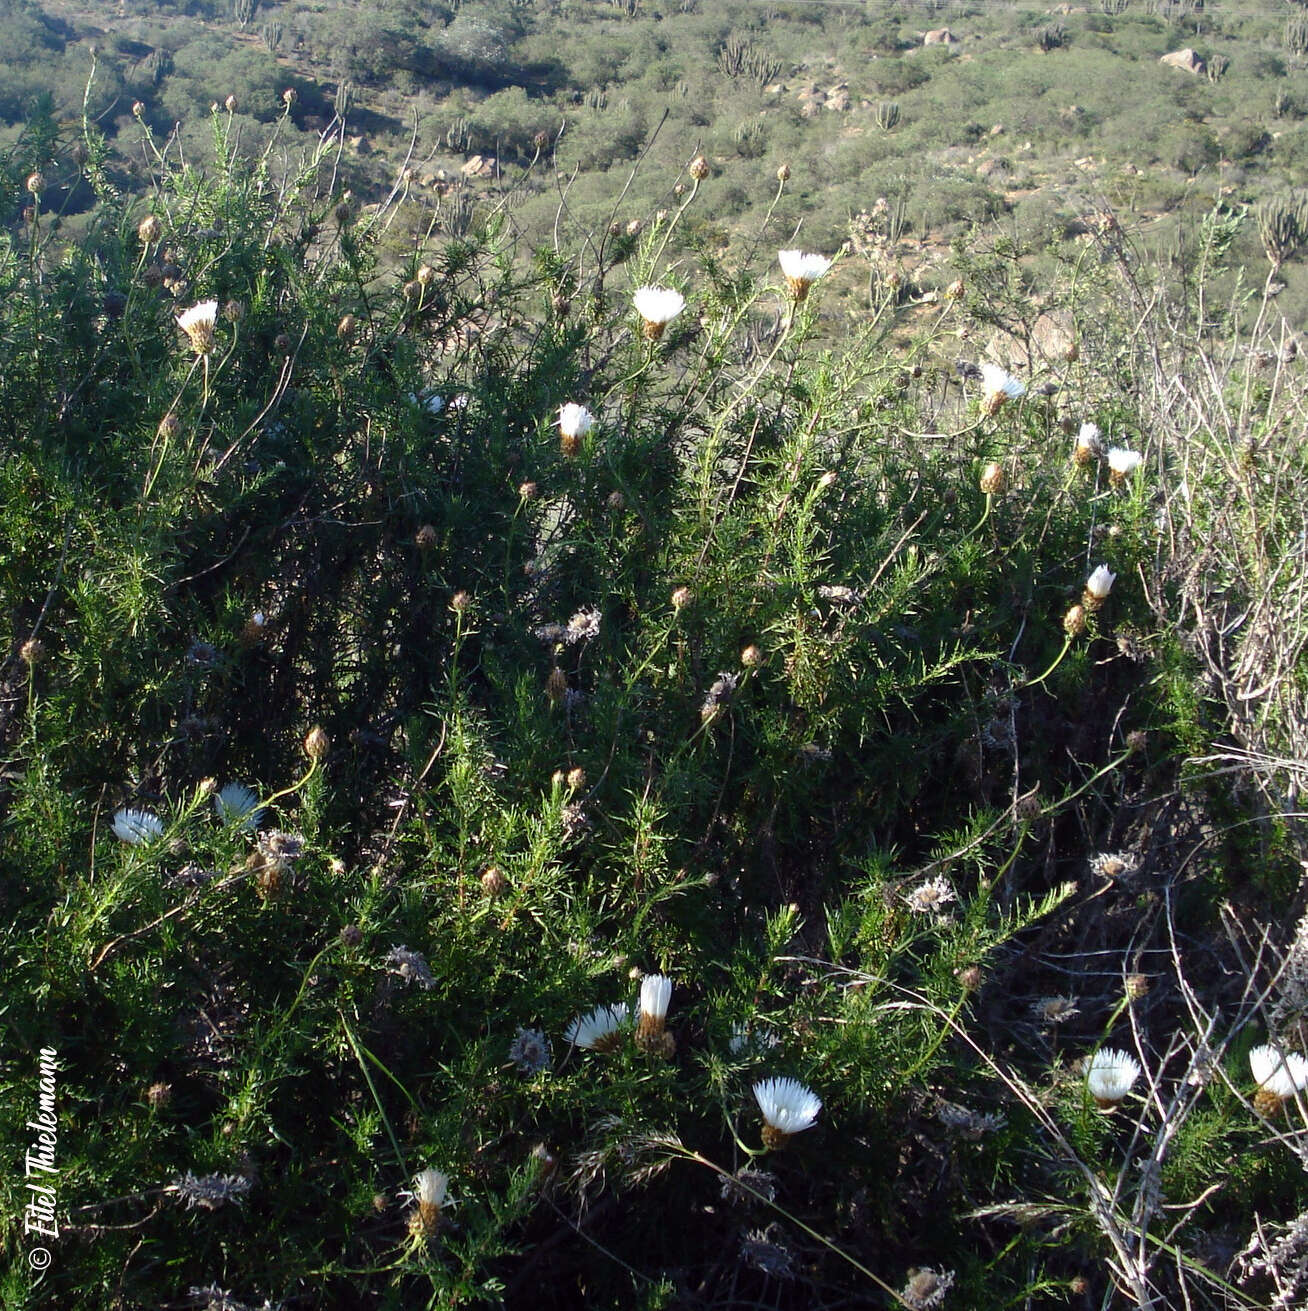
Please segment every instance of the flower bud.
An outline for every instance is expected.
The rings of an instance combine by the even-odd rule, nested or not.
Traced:
[[[39,195],[45,188],[45,180],[42,174],[38,171],[29,175],[26,181],[26,188],[28,192],[34,195]]]
[[[780,183],[784,183],[789,180],[791,173],[790,167],[787,163],[783,163],[777,168],[776,175],[777,179]]]
[[[236,112],[238,105],[237,97],[233,94],[229,94],[226,98],[225,102],[225,108],[229,114]]]
[[[704,180],[709,174],[709,165],[707,159],[702,154],[695,157],[691,162],[688,170],[692,178],[698,181]]]
[[[984,467],[979,482],[980,490],[988,495],[996,495],[1002,493],[1005,489],[1007,481],[1003,467],[997,462],[991,461]]]
[[[585,770],[580,767],[575,767],[567,773],[566,782],[569,789],[575,791],[582,789],[586,785],[587,777]]]
[[[741,664],[748,668],[758,667],[763,662],[763,655],[758,645],[750,644],[742,650],[740,657]]]
[[[21,646],[19,652],[20,660],[30,668],[41,662],[45,655],[45,648],[42,642],[36,638],[28,638]]]
[[[353,337],[357,326],[357,317],[352,314],[346,314],[340,320],[337,326],[337,335],[342,340],[348,340]]]
[[[1079,637],[1085,630],[1086,624],[1086,610],[1081,604],[1075,604],[1066,613],[1063,620],[1063,628],[1069,638]]]
[[[417,269],[416,278],[420,285],[424,287],[431,285],[436,280],[436,272],[434,268],[427,264],[423,264]]]
[[[423,524],[418,530],[415,536],[415,543],[421,551],[428,551],[434,548],[437,542],[437,532],[432,524]]]
[[[161,222],[155,215],[151,214],[143,218],[139,224],[137,230],[138,237],[143,244],[150,245],[159,241],[163,232],[163,227]]]
[[[472,596],[465,590],[458,590],[451,599],[450,608],[457,614],[461,614],[469,609],[472,604]]]
[[[693,599],[693,592],[689,587],[681,586],[674,590],[671,596],[671,603],[674,609],[679,611],[689,605]]]
[[[507,886],[507,880],[498,866],[492,865],[487,867],[480,877],[480,884],[484,895],[491,900],[498,898],[505,890]]]
[[[303,746],[306,755],[310,761],[316,764],[322,761],[328,753],[330,746],[330,738],[320,726],[314,726],[305,738]]]

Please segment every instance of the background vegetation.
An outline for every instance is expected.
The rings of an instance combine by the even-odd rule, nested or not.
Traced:
[[[960,208],[928,225],[911,185],[834,217],[813,201],[833,184],[841,110],[794,118],[802,154],[726,147],[640,118],[639,87],[706,14],[666,14],[667,50],[624,45],[656,22],[640,10],[504,11],[461,10],[396,24],[372,103],[446,79],[467,110],[514,119],[564,93],[615,92],[588,112],[635,134],[609,161],[545,186],[572,130],[534,127],[515,171],[443,190],[352,147],[308,58],[290,81],[254,48],[259,23],[297,21],[277,10],[153,17],[262,62],[266,89],[206,90],[174,134],[113,60],[102,42],[84,116],[39,93],[77,41],[47,14],[16,12],[47,49],[8,144],[0,302],[0,572],[5,1156],[23,1160],[41,1047],[58,1050],[60,1239],[37,1280],[19,1169],[3,1175],[6,1306],[126,1307],[1293,1305],[1304,1291],[1305,1105],[1255,1106],[1247,1053],[1265,1040],[1302,1052],[1308,976],[1298,795],[1305,756],[1304,373],[1274,288],[1292,277],[1302,211],[1265,154],[1247,193],[1183,205],[1169,233],[1101,192],[1076,197],[1077,224],[1022,226],[1015,203],[969,175],[913,165]],[[976,56],[907,48],[919,11],[852,12],[847,25],[725,9],[716,30],[726,64],[795,56],[790,40],[884,42],[867,140],[927,133],[912,99],[981,73],[985,41],[1011,52],[1007,75],[1135,34],[1273,42],[1284,27],[1185,7],[1066,16],[1060,44],[1010,10],[988,15]],[[656,971],[673,980],[668,1045],[590,1053],[566,1039],[577,1015],[625,1001]],[[764,1155],[754,1083],[797,1077],[823,1101],[816,1125]],[[1089,1098],[1081,1062],[1104,1046],[1132,1052],[1144,1075],[1111,1115]],[[775,265],[802,214],[805,245],[842,256],[798,303]],[[688,307],[650,341],[630,300],[641,284],[675,285]],[[1126,478],[1072,452],[1085,423],[1143,459]],[[451,1177],[439,1225],[415,1224],[416,1174]],[[197,354],[175,319],[209,299],[218,311],[211,352]],[[206,63],[180,41],[155,86],[177,95]],[[980,363],[1006,363],[1026,391],[999,407],[985,397]],[[596,423],[574,446],[557,426],[564,403],[586,404]],[[260,814],[215,805],[230,782],[252,789]],[[1117,579],[1098,607],[1082,591],[1101,562]],[[570,23],[608,36],[560,43]]]

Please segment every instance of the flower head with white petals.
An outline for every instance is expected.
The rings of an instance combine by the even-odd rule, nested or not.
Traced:
[[[441,1212],[448,1200],[449,1176],[443,1172],[430,1167],[422,1171],[415,1177],[411,1195],[417,1204],[417,1210],[413,1216],[412,1227],[416,1233],[431,1234],[439,1223]]]
[[[1082,603],[1087,610],[1098,610],[1111,591],[1117,576],[1104,563],[1094,569],[1087,579],[1083,590]]]
[[[205,356],[213,352],[214,346],[214,332],[218,310],[217,300],[209,300],[199,303],[177,316],[177,324],[186,334],[195,353],[200,356]]]
[[[603,1052],[612,1051],[620,1045],[622,1040],[622,1031],[627,1022],[628,1008],[624,1002],[613,1006],[600,1005],[588,1013],[577,1017],[571,1022],[565,1034],[566,1040],[576,1046]]]
[[[1308,1085],[1308,1060],[1298,1053],[1284,1052],[1273,1045],[1262,1045],[1251,1050],[1249,1056],[1251,1071],[1258,1088],[1254,1101],[1258,1110],[1266,1115],[1275,1114],[1282,1102],[1305,1090]]]
[[[1007,401],[1017,399],[1025,394],[1026,388],[1024,383],[999,366],[987,363],[980,366],[983,388],[983,409],[987,414],[994,415]]]
[[[235,827],[243,831],[252,831],[257,829],[264,816],[264,809],[258,806],[258,797],[251,789],[240,783],[232,782],[223,787],[213,798],[218,819],[224,826]]]
[[[669,288],[643,286],[633,294],[633,303],[643,322],[643,333],[648,340],[658,340],[662,335],[666,325],[684,309],[685,300],[681,293]]]
[[[1110,471],[1111,482],[1119,485],[1143,463],[1143,455],[1139,452],[1124,448],[1113,447],[1109,450],[1107,458]]]
[[[159,817],[149,812],[137,809],[125,808],[116,812],[113,818],[112,827],[116,836],[123,841],[132,845],[144,845],[162,836],[165,830],[163,822]]]
[[[586,407],[576,403],[569,402],[561,406],[558,420],[561,448],[564,456],[573,457],[579,452],[581,440],[590,432],[596,420]]]
[[[1142,1072],[1140,1064],[1129,1054],[1115,1049],[1102,1049],[1092,1055],[1085,1068],[1087,1088],[1101,1110],[1111,1110],[1126,1097],[1131,1088]]]
[[[816,1094],[794,1078],[782,1077],[761,1081],[753,1086],[753,1092],[764,1119],[762,1136],[765,1147],[773,1149],[783,1146],[788,1138],[812,1127],[815,1123],[822,1104]]]
[[[778,259],[788,286],[796,301],[804,301],[812,283],[822,277],[832,265],[833,260],[819,254],[803,252],[797,248],[779,251]]]
[[[1081,423],[1076,440],[1073,457],[1077,464],[1086,464],[1103,456],[1104,448],[1100,427],[1092,422]]]
[[[636,1038],[637,1044],[644,1050],[664,1055],[671,1055],[672,1036],[666,1032],[666,1017],[673,986],[671,979],[661,974],[645,976],[641,983]]]

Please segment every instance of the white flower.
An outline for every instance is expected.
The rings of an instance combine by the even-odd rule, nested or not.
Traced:
[[[1092,1056],[1086,1066],[1086,1080],[1089,1091],[1101,1108],[1108,1109],[1124,1099],[1141,1072],[1141,1066],[1131,1055],[1116,1049],[1102,1049]]]
[[[217,300],[209,300],[199,303],[177,316],[177,324],[187,335],[197,355],[206,355],[212,352],[214,345],[214,331],[218,309]]]
[[[1109,450],[1107,458],[1110,470],[1115,479],[1119,481],[1124,479],[1133,472],[1142,464],[1143,455],[1139,452],[1123,448],[1114,447]]]
[[[621,1031],[627,1020],[628,1008],[624,1002],[613,1006],[600,1005],[587,1014],[576,1017],[570,1024],[565,1034],[566,1040],[576,1046],[602,1051],[611,1051],[621,1043]]]
[[[784,1077],[765,1080],[753,1085],[753,1092],[765,1122],[763,1136],[764,1145],[771,1148],[779,1147],[788,1137],[813,1127],[822,1104],[817,1095],[796,1079]]]
[[[413,1195],[420,1205],[441,1208],[447,1200],[449,1177],[443,1172],[430,1167],[422,1171],[415,1177]]]
[[[133,845],[143,845],[162,836],[164,832],[164,824],[159,817],[149,812],[135,809],[125,808],[115,813],[112,825],[115,835],[123,841]]]
[[[1101,431],[1098,425],[1090,421],[1081,424],[1078,435],[1078,444],[1089,445],[1093,446],[1101,441]]]
[[[1249,1052],[1251,1071],[1260,1091],[1273,1095],[1279,1100],[1284,1100],[1304,1090],[1308,1083],[1308,1060],[1298,1053],[1286,1053],[1271,1045],[1262,1045]]]
[[[633,296],[635,308],[642,318],[644,335],[651,340],[657,340],[662,334],[665,327],[685,306],[684,297],[674,289],[644,286],[638,289]]]
[[[647,1017],[661,1024],[667,1013],[673,986],[671,979],[661,974],[648,975],[642,980],[639,1001],[640,1015],[643,1022]]]
[[[432,391],[425,391],[420,394],[414,395],[413,400],[429,413],[433,415],[439,414],[445,407],[444,398]]]
[[[1111,591],[1117,575],[1113,574],[1106,565],[1100,564],[1090,575],[1085,584],[1085,594],[1097,601],[1101,601],[1107,597]]]
[[[812,283],[824,275],[831,268],[832,260],[819,254],[806,253],[798,249],[787,249],[779,252],[778,258],[789,288],[797,301],[804,300]]]
[[[983,406],[987,413],[995,414],[1006,401],[1020,398],[1026,391],[1025,384],[1002,368],[993,364],[986,363],[980,366],[984,391],[983,398]]]
[[[1100,428],[1094,422],[1085,422],[1080,427],[1076,440],[1074,451],[1074,457],[1078,463],[1084,464],[1102,456],[1104,448]]]
[[[245,831],[252,831],[258,827],[265,813],[257,804],[257,794],[239,782],[231,782],[214,795],[214,803],[219,821],[226,826],[235,826]]]
[[[583,437],[594,427],[595,419],[586,407],[575,403],[568,403],[561,406],[558,423],[561,433],[568,437]]]
[[[600,633],[601,615],[597,607],[576,612],[569,621],[563,638],[569,645],[580,641],[593,639]]]
[[[905,898],[910,911],[917,914],[940,913],[945,905],[955,900],[955,894],[946,879],[941,875],[924,882]]]

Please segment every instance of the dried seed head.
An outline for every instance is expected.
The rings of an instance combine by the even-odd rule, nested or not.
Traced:
[[[152,214],[144,217],[138,225],[137,231],[138,237],[143,244],[150,245],[159,241],[163,233],[163,226],[159,218]]]
[[[46,653],[43,643],[38,638],[30,638],[23,642],[19,650],[20,660],[30,668],[41,662],[44,658]]]
[[[571,306],[570,300],[567,296],[560,292],[554,294],[551,298],[551,306],[555,314],[561,318],[565,317],[569,314]]]
[[[437,532],[432,524],[424,524],[417,531],[415,535],[415,543],[421,551],[428,551],[434,548],[437,542]]]
[[[693,592],[689,587],[681,586],[674,590],[671,596],[671,603],[674,609],[679,611],[689,605],[693,599]]]
[[[962,278],[957,278],[950,283],[946,289],[946,298],[953,300],[961,300],[964,296],[966,292],[966,284]]]
[[[287,88],[282,95],[283,102],[288,108],[297,100],[297,91],[293,88]]]
[[[529,502],[536,499],[539,493],[539,488],[537,483],[533,481],[525,481],[518,487],[518,493],[521,499],[525,502]]]
[[[709,165],[706,157],[701,154],[695,157],[691,162],[688,170],[692,178],[698,181],[704,180],[709,174]]]
[[[626,507],[626,502],[625,497],[621,491],[613,491],[606,499],[605,505],[611,513],[621,513]]]
[[[576,791],[585,787],[587,779],[586,771],[580,767],[575,767],[566,774],[566,783],[569,789]]]
[[[625,234],[629,237],[635,237],[639,235],[642,230],[643,225],[640,219],[636,218],[629,221],[625,228]]]
[[[28,192],[34,195],[40,194],[45,188],[45,180],[43,176],[40,172],[34,172],[28,176],[26,183],[26,188]]]
[[[1080,604],[1074,604],[1066,613],[1063,620],[1063,628],[1068,637],[1073,638],[1080,636],[1086,629],[1086,611],[1084,606]]]
[[[144,103],[138,100],[133,102],[131,109],[133,116],[139,119],[143,116],[145,109]]]
[[[984,978],[983,973],[979,966],[973,965],[959,970],[956,976],[962,989],[966,992],[974,992],[980,988]]]
[[[472,599],[471,594],[464,590],[460,590],[455,593],[452,598],[450,603],[450,607],[456,614],[460,614],[468,610],[472,604]]]
[[[417,300],[420,296],[423,288],[416,278],[408,281],[403,286],[402,293],[406,300]]]
[[[778,168],[776,174],[777,180],[782,183],[788,181],[791,175],[790,166],[786,163],[782,163]]]
[[[567,678],[561,668],[556,666],[551,670],[546,683],[546,694],[552,702],[557,702],[566,696],[568,689]]]
[[[338,225],[343,227],[348,225],[353,221],[354,215],[353,207],[347,201],[341,201],[335,207],[333,211],[333,216]]]
[[[326,756],[330,748],[330,738],[320,726],[314,726],[306,736],[303,746],[306,756],[315,764],[321,762]]]
[[[361,927],[351,924],[343,927],[340,932],[340,941],[347,947],[353,948],[361,944],[364,936]]]
[[[171,1087],[168,1083],[160,1081],[150,1085],[146,1092],[146,1100],[152,1110],[158,1110],[168,1105],[171,1099],[172,1091]]]
[[[1007,480],[1005,472],[1001,464],[991,461],[984,467],[979,482],[980,490],[988,495],[996,495],[1002,493],[1006,486]]]
[[[741,664],[748,668],[758,667],[763,661],[763,655],[759,647],[753,643],[743,649],[740,656]]]
[[[282,355],[289,355],[293,348],[293,343],[291,337],[285,333],[279,333],[274,340],[274,347],[277,352]]]
[[[1135,973],[1128,976],[1125,981],[1124,989],[1126,997],[1130,1000],[1138,1000],[1145,996],[1150,989],[1151,982],[1145,974]]]

